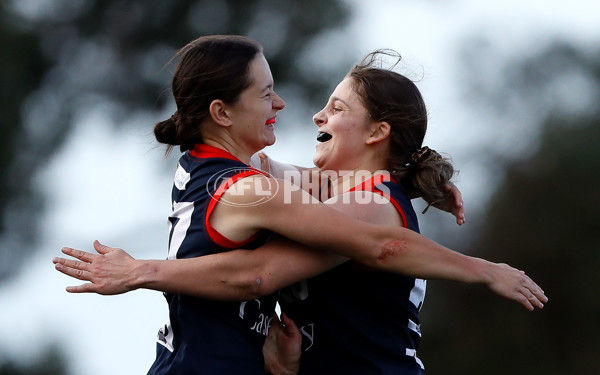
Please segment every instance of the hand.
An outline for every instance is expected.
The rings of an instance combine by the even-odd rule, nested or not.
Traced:
[[[457,186],[452,183],[453,182],[449,182],[444,186],[444,190],[448,192],[446,198],[440,201],[433,203],[432,205],[437,208],[444,211],[450,213],[455,216],[457,224],[461,225],[465,223],[465,213],[464,204],[461,193]]]
[[[543,290],[530,278],[522,271],[516,269],[506,264],[492,264],[492,270],[489,281],[487,284],[491,290],[504,297],[517,301],[530,311],[533,311],[535,307],[539,308],[543,308],[548,299],[545,295]]]
[[[112,295],[124,293],[134,289],[128,279],[135,265],[135,259],[121,249],[113,248],[101,244],[95,240],[93,245],[95,249],[99,254],[95,254],[66,247],[62,248],[62,252],[80,260],[74,260],[57,257],[52,260],[57,270],[69,276],[82,280],[91,282],[76,286],[67,286],[66,291],[72,293],[96,293],[104,295]]]
[[[270,326],[268,334],[263,347],[263,352],[265,363],[265,369],[274,375],[294,375],[298,373],[300,364],[302,337],[300,332],[293,321],[285,313],[281,313],[281,322],[275,313]]]
[[[260,169],[268,175],[270,175],[270,166],[268,157],[265,153],[261,152],[259,152],[258,156],[259,156],[261,167]]]

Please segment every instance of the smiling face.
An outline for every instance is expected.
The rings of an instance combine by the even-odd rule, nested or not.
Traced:
[[[336,88],[330,97],[326,106],[319,112],[313,116],[313,121],[318,127],[318,142],[313,160],[314,164],[321,170],[358,170],[364,162],[364,156],[369,146],[367,141],[371,132],[370,126],[373,122],[369,117],[368,113],[360,98],[352,88],[352,78],[346,77]]]
[[[257,54],[250,65],[248,76],[251,83],[249,87],[242,92],[236,102],[228,107],[228,114],[232,122],[231,130],[233,137],[241,148],[245,149],[250,155],[275,142],[274,128],[277,112],[285,107],[285,103],[274,91],[274,81],[268,64],[263,54]]]

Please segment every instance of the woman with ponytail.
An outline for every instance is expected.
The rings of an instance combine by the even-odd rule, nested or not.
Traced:
[[[411,81],[390,70],[372,67],[378,53],[371,54],[364,63],[354,68],[335,90],[324,109],[313,117],[319,133],[314,163],[331,181],[333,196],[322,203],[289,182],[265,176],[248,165],[252,155],[275,141],[273,126],[278,111],[286,104],[275,94],[269,68],[258,43],[239,36],[202,37],[183,48],[172,86],[178,112],[155,127],[157,140],[184,152],[175,173],[168,260],[135,260],[122,250],[94,243],[99,255],[64,247],[63,252],[80,260],[54,258],[58,271],[90,283],[66,288],[71,293],[121,294],[141,287],[164,291],[169,304],[170,322],[158,333],[157,358],[149,373],[263,374],[265,364],[271,373],[296,373],[315,374],[419,374],[423,369],[415,353],[420,339],[418,313],[424,297],[426,277],[484,284],[499,295],[517,301],[530,310],[541,308],[547,299],[540,288],[520,270],[454,252],[418,234],[418,223],[409,198],[420,195],[433,204],[447,197],[447,184],[454,173],[450,164],[430,149],[421,146],[428,122],[422,97]],[[295,322],[283,316],[284,327],[273,314],[277,290],[296,282],[300,283],[282,291],[278,301]],[[263,363],[262,346],[270,325],[271,331]],[[298,362],[301,338],[303,342],[301,366]]]

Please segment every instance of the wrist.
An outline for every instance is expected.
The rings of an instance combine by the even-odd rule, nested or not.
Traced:
[[[127,286],[132,290],[139,289],[137,288],[153,289],[152,285],[157,282],[156,277],[158,274],[158,266],[160,263],[155,261],[149,260],[134,260],[134,265],[132,271],[130,275],[130,279]]]
[[[483,284],[484,285],[490,285],[493,281],[493,271],[496,264],[492,262],[488,261],[484,259],[473,257],[472,279],[467,281],[467,282]]]

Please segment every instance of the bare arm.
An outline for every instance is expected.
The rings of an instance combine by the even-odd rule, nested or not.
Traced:
[[[507,265],[494,263],[478,258],[464,255],[444,247],[408,229],[399,227],[383,227],[355,220],[313,200],[306,198],[307,193],[300,190],[284,192],[292,187],[283,185],[276,191],[272,190],[273,198],[261,206],[253,206],[238,212],[237,225],[253,221],[258,228],[267,228],[296,241],[312,247],[330,250],[375,268],[421,278],[451,280],[469,283],[481,283],[502,296],[515,300],[531,310],[535,307],[541,308],[547,299],[541,288],[522,272]],[[244,204],[244,199],[256,199],[248,196],[240,196],[240,202]]]
[[[60,258],[54,259],[56,269],[73,277],[90,283],[67,287],[67,291],[74,293],[91,292],[110,295],[123,293],[141,288],[189,295],[218,300],[248,300],[272,293],[277,290],[298,281],[317,275],[342,263],[348,259],[332,253],[327,253],[309,248],[281,237],[277,236],[256,250],[236,250],[194,258],[166,260],[141,260],[135,259],[121,249],[106,246],[94,241],[94,247],[99,254],[90,253],[66,247],[62,249],[63,253],[79,259],[75,260]]]
[[[502,296],[518,301],[529,309],[543,306],[542,302],[547,301],[541,289],[522,272],[507,266],[488,262],[482,259],[466,256],[450,250],[407,229],[396,227],[383,227],[354,220],[318,202],[297,188],[283,185],[281,189],[271,190],[272,198],[260,206],[244,205],[256,198],[248,194],[226,197],[229,202],[237,201],[244,209],[233,210],[234,205],[218,205],[222,211],[221,217],[228,217],[226,224],[234,228],[246,227],[249,234],[261,228],[267,228],[309,246],[336,251],[341,255],[353,258],[372,267],[422,278],[435,278],[474,283],[483,283]],[[93,254],[66,249],[65,253],[76,257],[83,261],[72,266],[63,258],[54,259],[58,270],[80,279],[94,282],[89,267],[95,267]],[[290,269],[298,269],[305,273],[304,268],[296,268],[294,262],[294,267],[278,268],[250,272],[250,288],[245,293],[262,293],[277,289],[278,280],[271,284],[262,282],[277,279],[270,273]],[[120,293],[143,285],[150,288],[160,288],[144,277],[132,276],[118,287],[126,287]],[[75,292],[94,291],[102,294],[103,290],[91,290],[95,284],[85,284],[79,287],[72,287],[70,291]],[[163,270],[158,273],[166,276],[164,280],[181,279],[175,267],[171,274]],[[208,285],[216,286],[224,284],[237,285],[237,281],[220,278]],[[232,274],[231,263],[221,263],[223,274]],[[148,275],[147,268],[133,267],[139,271],[130,275]],[[248,281],[246,276],[241,282],[239,290],[243,290]],[[150,270],[156,270],[158,265],[149,260]],[[289,278],[300,277],[295,281],[311,276],[295,274]],[[201,273],[189,263],[189,272]],[[120,252],[111,251],[109,255],[118,256]],[[319,256],[315,255],[315,263],[320,264]],[[171,290],[168,285],[160,290]],[[188,265],[181,260],[181,267]],[[202,284],[196,284],[200,289]],[[273,187],[272,181],[268,186]]]
[[[254,168],[260,169],[268,173],[274,178],[285,179],[301,187],[315,197],[320,198],[324,196],[331,197],[331,191],[329,191],[328,177],[320,172],[317,167],[308,168],[290,164],[282,163],[271,158],[261,151],[252,156],[250,163]],[[466,221],[464,204],[461,192],[453,182],[448,182],[444,188],[447,193],[446,199],[436,202],[427,202],[431,205],[436,208],[449,213],[454,216],[458,225],[463,225]],[[419,198],[419,196],[414,196],[413,198]],[[428,205],[423,214],[429,207]]]

